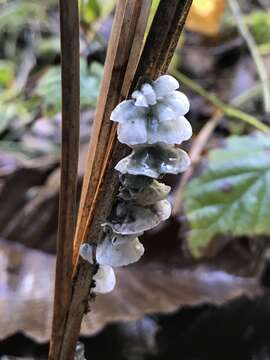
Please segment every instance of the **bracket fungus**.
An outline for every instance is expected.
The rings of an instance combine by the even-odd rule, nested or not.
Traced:
[[[131,154],[119,161],[115,168],[117,170],[123,174],[142,175],[158,179],[161,175],[170,173],[171,174],[176,174],[180,173],[184,171],[189,167],[190,163],[190,159],[188,155],[184,150],[164,144],[158,142],[158,144],[143,147],[141,146],[134,148]]]
[[[96,282],[96,291],[107,292],[113,289],[115,282],[114,273],[112,267],[121,267],[138,261],[144,253],[144,248],[138,238],[143,232],[154,228],[161,222],[169,218],[171,211],[171,206],[167,199],[171,188],[159,181],[166,174],[177,174],[186,170],[190,164],[189,156],[185,151],[175,146],[189,139],[192,135],[192,128],[185,116],[190,106],[189,101],[185,94],[176,90],[180,87],[178,81],[170,75],[164,75],[153,81],[146,81],[137,88],[132,94],[132,99],[123,101],[117,105],[111,114],[111,120],[119,123],[117,132],[119,141],[129,146],[132,150],[131,154],[119,161],[115,168],[120,173],[119,177],[121,185],[109,219],[103,226],[104,234],[102,241],[96,245],[95,260],[92,246],[87,244],[81,245],[80,254],[86,261],[93,263],[97,261],[99,268],[94,278]]]

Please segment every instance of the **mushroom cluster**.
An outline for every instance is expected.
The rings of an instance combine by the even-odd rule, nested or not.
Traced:
[[[92,246],[88,244],[82,244],[79,254],[87,261],[91,263],[98,262],[99,268],[94,277],[96,284],[95,291],[103,293],[112,291],[115,285],[115,277],[112,267],[121,267],[138,261],[144,253],[144,248],[138,238],[143,232],[154,228],[161,222],[169,218],[171,211],[171,206],[167,199],[170,191],[170,187],[159,181],[166,174],[176,174],[184,171],[188,168],[190,161],[188,154],[181,149],[175,146],[190,138],[192,134],[192,128],[185,115],[189,110],[189,101],[184,93],[177,91],[179,85],[178,81],[170,75],[162,75],[157,80],[142,84],[139,89],[133,92],[131,100],[126,100],[117,105],[111,115],[111,120],[118,123],[118,140],[122,143],[128,145],[132,150],[131,154],[119,161],[115,168],[120,172],[120,181],[121,185],[109,220],[103,225],[104,235],[102,240],[97,246],[94,259]]]

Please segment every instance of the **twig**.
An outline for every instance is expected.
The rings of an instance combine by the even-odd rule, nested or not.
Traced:
[[[110,120],[110,113],[125,94],[121,94],[125,79],[125,74],[128,66],[128,74],[134,75],[143,42],[144,32],[151,4],[151,0],[126,0],[118,2],[104,69],[104,74],[90,143],[83,186],[74,247],[74,264],[77,264],[78,251],[80,244],[87,241],[98,241],[101,233],[101,224],[109,214],[112,203],[112,194],[115,194],[116,188],[112,191],[110,185],[105,191],[109,195],[102,206],[97,206],[100,188],[103,183],[105,168],[113,146],[116,130],[115,126]],[[72,299],[68,311],[65,327],[61,334],[61,348],[55,359],[72,359],[83,315],[86,311],[93,273],[95,269],[86,262],[79,261],[75,269],[74,288]]]
[[[71,295],[73,237],[76,223],[76,202],[77,174],[79,147],[80,91],[79,82],[79,24],[78,5],[76,0],[64,1],[66,0],[60,0],[61,59],[62,83],[62,143],[61,166],[61,180],[59,210],[58,227],[57,252],[54,305],[54,309],[51,340],[50,355],[50,359],[56,359],[61,345],[61,337],[60,335],[64,328],[68,304],[70,303]]]
[[[182,73],[178,71],[174,71],[173,73],[177,79],[178,79],[185,85],[214,105],[214,106],[220,110],[227,116],[233,119],[237,119],[247,123],[252,126],[263,132],[269,132],[270,128],[266,125],[253,116],[246,113],[230,105],[226,104],[220,100],[216,95],[210,94],[202,87],[198,84]]]
[[[172,22],[178,26],[174,29],[181,29],[184,23],[189,8],[193,0],[185,0],[181,2],[181,8],[185,13],[179,13],[179,0],[161,0],[156,15],[161,19],[160,23],[154,20],[149,32],[143,52],[136,73],[132,82],[129,86],[123,86],[122,91],[129,88],[129,93],[135,86],[140,76],[147,74],[153,78],[157,77],[161,71],[167,70],[165,64],[168,64],[172,55],[172,50],[177,42],[180,30],[173,32],[171,29]],[[82,241],[99,241],[102,235],[101,223],[109,216],[114,198],[116,194],[119,184],[118,173],[114,170],[114,166],[128,151],[127,147],[117,142],[114,128],[107,135],[107,143],[98,151],[106,152],[102,166],[98,183],[97,188],[93,195],[93,201],[88,204],[88,211],[92,214],[89,219],[86,210],[87,221],[85,221],[86,228],[81,227],[83,232]],[[71,358],[74,351],[75,344],[79,333],[81,322],[88,298],[94,269],[87,263],[79,260],[75,272],[73,294],[67,318],[61,354],[59,358],[64,360]],[[109,126],[110,121],[109,119],[110,113],[108,110],[99,125],[100,127]],[[134,2],[142,4],[147,2],[135,0],[134,1],[128,0],[127,3],[130,7]],[[116,103],[123,97],[128,96],[122,92],[122,96],[119,96]],[[115,40],[112,46],[117,48],[118,44]],[[162,12],[166,7],[166,19]],[[107,94],[103,101],[109,96],[114,94]],[[118,65],[118,72],[122,69]],[[161,44],[163,49],[160,55]],[[118,3],[120,7],[123,1]],[[124,46],[130,46],[127,42]],[[126,48],[122,46],[121,51]],[[131,70],[128,68],[126,74]],[[132,20],[136,19],[133,15]]]
[[[182,176],[179,184],[173,195],[174,202],[173,203],[173,209],[172,213],[175,217],[180,214],[182,207],[182,193],[185,186],[190,178],[192,177],[194,170],[200,161],[201,155],[211,135],[222,118],[224,114],[220,110],[216,110],[214,114],[208,122],[204,125],[195,139],[192,147],[189,153],[191,161],[191,165],[188,169]]]
[[[237,0],[229,0],[229,4],[232,12],[236,20],[236,23],[241,34],[245,40],[252,56],[258,71],[258,75],[262,84],[263,88],[263,95],[265,111],[266,113],[270,113],[270,88],[268,82],[268,74],[259,51],[255,42],[245,22],[239,5]]]
[[[180,1],[172,0],[165,1],[161,0],[158,7],[156,14],[155,14],[148,38],[143,51],[143,57],[148,60],[140,62],[137,73],[147,75],[150,77],[156,77],[161,74],[166,72],[176,47],[192,2],[192,0],[184,0]],[[166,43],[170,38],[170,44]]]
[[[105,169],[103,165],[107,163],[107,159],[111,150],[112,141],[116,132],[116,126],[109,118],[110,114],[117,103],[127,96],[131,81],[135,72],[141,50],[145,28],[151,4],[151,0],[143,0],[137,1],[133,0],[128,3],[128,1],[120,1],[116,13],[112,32],[108,48],[102,83],[89,147],[87,163],[83,184],[77,225],[74,246],[74,264],[76,264],[78,257],[79,248],[82,243],[88,240],[90,226],[95,208],[95,199],[99,190],[104,174]],[[127,66],[130,71],[126,72]]]
[[[246,103],[250,100],[257,98],[262,95],[262,85],[259,83],[248,89],[231,100],[230,104],[236,107],[240,107],[245,103]],[[270,86],[270,81],[268,81],[268,82]]]

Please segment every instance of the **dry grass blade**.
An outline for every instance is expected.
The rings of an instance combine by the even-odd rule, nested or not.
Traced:
[[[107,53],[103,79],[95,117],[89,149],[86,169],[82,191],[74,247],[74,263],[76,263],[80,244],[87,240],[89,228],[95,206],[95,199],[103,177],[105,169],[103,165],[107,163],[107,160],[116,131],[116,126],[109,119],[110,114],[118,102],[122,99],[127,96],[130,85],[130,82],[134,75],[141,49],[144,32],[151,4],[151,0],[143,1],[119,1],[116,12],[111,36]],[[128,76],[124,76],[128,67]]]
[[[187,16],[193,0],[185,0],[181,1],[177,0],[171,0],[167,1],[161,0],[156,13],[143,51],[142,60],[139,64],[137,74],[139,75],[143,74],[153,78],[161,74],[166,72],[176,47]]]
[[[60,345],[61,336],[59,336],[63,330],[65,322],[67,308],[71,298],[72,274],[72,262],[73,240],[76,223],[76,199],[77,177],[78,158],[79,148],[79,121],[80,99],[79,76],[79,24],[78,5],[76,0],[68,1],[60,0],[61,52],[62,86],[62,143],[61,166],[61,180],[59,210],[59,218],[57,248],[57,256],[55,286],[54,309],[53,323],[51,341],[50,358],[56,358],[57,349]]]
[[[114,106],[134,88],[139,78],[146,74],[153,78],[157,77],[161,72],[166,71],[166,67],[169,63],[176,45],[188,11],[192,1],[188,0],[184,1],[179,6],[179,0],[161,0],[155,17],[160,19],[153,22],[132,83],[130,73],[134,74],[138,62],[132,58],[134,53],[139,51],[143,41],[143,36],[137,35],[135,44],[132,31],[134,27],[128,21],[129,17],[124,13],[130,14],[131,6],[133,9],[132,14],[140,3],[140,13],[144,14],[146,8],[150,5],[150,1],[119,1],[116,16],[120,20],[114,22],[105,69],[104,82],[109,81],[114,84],[107,83],[107,87],[103,84],[99,102],[97,109],[94,134],[97,138],[92,140],[87,166],[91,169],[86,176],[83,189],[81,206],[76,235],[76,252],[83,241],[98,242],[102,235],[101,223],[109,216],[114,198],[119,185],[118,175],[113,166],[128,152],[127,147],[118,143],[116,139],[115,128],[109,120],[110,113]],[[80,259],[75,269],[74,284],[72,298],[67,318],[60,359],[71,359],[79,333],[83,315],[86,310],[94,268]],[[129,56],[129,60],[119,65],[118,60],[123,58],[117,56],[116,50]],[[136,22],[141,18],[133,15],[129,21]],[[114,69],[116,73],[114,79],[118,79],[119,83],[114,82],[112,76]],[[163,20],[165,7],[167,17]],[[109,58],[111,52],[115,55]],[[175,31],[171,25],[174,23]],[[123,38],[127,43],[122,43]],[[114,62],[108,65],[108,61]],[[146,26],[146,16],[144,22]]]
[[[97,107],[95,120],[88,155],[86,173],[83,186],[77,229],[75,239],[75,251],[74,260],[76,264],[76,256],[80,243],[87,240],[98,191],[101,185],[103,176],[105,169],[104,164],[108,164],[108,159],[115,137],[116,130],[109,118],[111,111],[122,98],[126,96],[129,89],[128,80],[125,76],[128,64],[128,74],[133,78],[137,65],[143,42],[144,30],[145,29],[151,5],[151,0],[119,1],[117,6],[116,13],[105,65],[103,81]],[[66,336],[63,342],[63,330],[59,335],[61,338],[60,342],[62,349],[61,355],[59,349],[55,357],[50,357],[53,359],[68,359],[72,357],[77,339],[80,330],[80,326],[90,288],[91,278],[89,271],[92,273],[92,269],[84,264],[79,263],[82,272],[76,283],[76,288],[80,290],[75,297],[68,315],[72,320],[70,328],[68,321],[65,332]],[[92,226],[97,232],[100,227]]]
[[[216,127],[222,118],[223,114],[220,110],[216,110],[216,111],[212,117],[203,127],[194,141],[191,149],[189,153],[192,164],[182,176],[179,184],[173,196],[174,200],[173,208],[173,212],[172,212],[174,216],[178,216],[181,212],[182,208],[182,194],[185,186],[191,178],[195,169],[199,162],[201,158],[202,153],[205,147]]]

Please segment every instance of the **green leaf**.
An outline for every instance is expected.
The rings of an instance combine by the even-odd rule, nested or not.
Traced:
[[[2,91],[0,94],[0,135],[7,129],[14,119],[19,119],[21,124],[26,124],[30,121],[32,116],[29,110],[25,101],[21,99],[19,95],[11,89],[10,91]],[[16,98],[15,96],[16,93]]]
[[[8,87],[14,78],[15,72],[15,66],[14,62],[7,60],[0,60],[0,87]]]
[[[246,236],[270,234],[270,136],[259,133],[255,136],[233,136],[228,138],[227,147],[210,151],[208,167],[203,174],[189,183],[184,192],[184,204],[191,229],[188,234],[188,242],[193,256],[201,256],[216,235],[223,234],[234,236]]]
[[[92,22],[98,20],[96,19],[102,18],[108,15],[113,9],[117,1],[113,0],[80,0],[80,15],[83,20],[88,22]]]
[[[61,111],[61,71],[59,66],[54,66],[48,69],[48,70],[40,79],[35,90],[35,94],[40,97],[45,109],[45,112],[49,113],[51,116]],[[84,107],[91,106],[95,106],[97,98],[102,75],[103,68],[102,65],[96,63],[92,63],[90,69],[87,68],[86,60],[81,59],[80,68],[80,78],[81,106]]]
[[[20,30],[28,24],[33,22],[37,23],[39,21],[45,22],[46,16],[46,7],[40,2],[26,0],[22,1],[8,1],[4,4],[0,4],[0,30],[2,33],[5,29],[9,32],[16,32]]]

